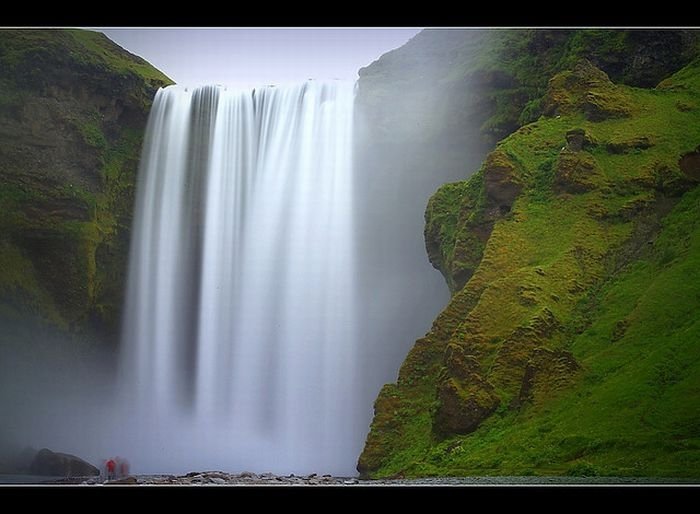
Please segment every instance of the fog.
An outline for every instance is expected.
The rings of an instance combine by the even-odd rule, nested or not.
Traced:
[[[223,274],[206,275],[219,265],[204,265],[203,279],[216,294],[209,307],[183,302],[191,307],[162,334],[150,336],[126,331],[121,347],[105,350],[98,340],[79,344],[33,322],[26,323],[0,347],[0,472],[26,446],[75,454],[94,464],[118,454],[129,459],[133,473],[180,473],[209,469],[232,471],[352,474],[372,418],[373,403],[382,385],[396,380],[399,366],[416,340],[428,332],[434,319],[450,298],[443,276],[428,263],[423,237],[424,211],[429,198],[442,183],[468,178],[485,153],[476,122],[447,120],[452,99],[430,90],[444,70],[427,58],[423,64],[424,83],[378,95],[384,113],[377,113],[361,90],[355,99],[351,180],[343,186],[348,194],[330,197],[333,181],[326,183],[309,175],[292,199],[293,186],[268,189],[258,217],[277,209],[280,201],[310,212],[291,221],[279,216],[277,234],[248,259],[257,266],[273,251],[280,267],[290,269],[288,274],[268,266],[271,276],[252,285],[238,302],[227,303],[231,320],[244,311],[246,318],[263,315],[265,306],[249,307],[255,294],[288,298],[278,302],[285,316],[266,320],[276,342],[272,344],[254,330],[245,332],[259,361],[267,355],[275,364],[259,367],[236,364],[217,360],[217,349],[186,361],[188,372],[158,381],[167,344],[192,344],[192,330],[203,344],[224,345],[231,327],[227,317],[208,332],[215,307],[228,287]],[[216,417],[192,414],[220,392],[220,383],[246,375],[267,386],[235,390],[239,404],[249,405],[236,415],[246,429],[236,431]],[[348,311],[347,301],[353,303],[352,337],[311,327],[309,318],[323,324],[325,312]],[[282,402],[284,415],[261,424],[249,422],[247,416],[258,417]],[[153,324],[160,318],[132,298],[126,307]],[[220,217],[206,244],[217,246],[228,229]],[[314,208],[320,220],[337,220],[339,205],[348,218],[335,229],[311,215]],[[310,246],[298,248],[286,227],[292,227]],[[302,309],[289,289],[309,290]],[[351,271],[352,288],[338,289],[338,279]],[[334,265],[320,283],[313,271],[330,263]],[[325,317],[325,325],[347,323],[347,317]],[[167,303],[168,290],[151,304],[154,309]],[[198,281],[191,298],[206,298]],[[219,196],[217,209],[224,214],[227,195]],[[186,407],[170,409],[167,404],[174,397]],[[163,232],[158,230],[144,240],[163,240]],[[192,227],[184,226],[172,232],[192,235]],[[123,359],[125,349],[131,345],[133,359]],[[220,399],[208,403],[214,411],[220,410]],[[421,128],[428,125],[436,129],[427,137]],[[181,324],[196,319],[198,325],[190,329]],[[164,262],[162,256],[154,260],[154,271]],[[145,283],[144,292],[162,286]],[[306,384],[295,397],[294,384]],[[158,339],[161,350],[147,350]],[[329,240],[327,235],[340,233],[345,237]],[[303,419],[294,425],[279,420]],[[413,73],[410,66],[395,73]],[[305,232],[300,223],[303,219],[309,224]],[[293,138],[279,137],[287,145]],[[388,121],[377,117],[389,113]]]
[[[58,335],[55,330],[40,323],[19,322],[12,324],[5,320],[2,327],[6,334],[13,334],[12,341],[5,337],[0,348],[0,408],[2,415],[0,426],[0,469],[7,471],[16,455],[29,445],[36,450],[47,447],[55,451],[73,453],[95,463],[124,449],[112,443],[119,428],[114,404],[115,353],[97,345],[90,346],[67,337]]]

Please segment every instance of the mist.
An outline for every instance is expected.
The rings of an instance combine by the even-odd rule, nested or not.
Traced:
[[[189,298],[206,298],[198,281],[210,281],[214,290],[221,275],[205,275],[219,266],[209,263],[198,279],[176,269],[173,273],[195,289],[178,291],[176,297],[187,300],[173,308],[183,316],[170,321],[164,336],[124,330],[121,345],[110,348],[97,340],[77,343],[56,330],[31,322],[0,348],[0,409],[4,415],[0,433],[0,460],[9,461],[26,446],[75,454],[94,464],[118,454],[129,459],[133,473],[184,473],[200,469],[286,473],[328,472],[352,475],[373,414],[373,403],[382,385],[396,380],[399,367],[416,340],[425,334],[450,297],[444,278],[429,264],[423,239],[424,211],[430,196],[445,182],[465,179],[475,171],[489,144],[478,137],[480,119],[466,118],[454,107],[464,88],[473,87],[466,79],[439,90],[434,87],[445,73],[446,64],[432,55],[420,55],[412,62],[385,60],[361,71],[354,100],[352,175],[345,187],[352,198],[326,196],[317,179],[310,179],[297,189],[304,192],[299,209],[309,209],[309,202],[325,201],[322,219],[335,219],[340,204],[348,221],[328,233],[343,233],[342,244],[330,243],[313,225],[304,236],[311,249],[325,248],[328,253],[316,255],[306,247],[295,257],[287,243],[285,225],[278,227],[278,242],[287,253],[265,267],[272,274],[275,263],[293,268],[255,284],[280,289],[301,278],[297,288],[321,287],[326,294],[308,299],[308,305],[319,310],[311,318],[323,323],[322,309],[341,299],[339,310],[353,304],[352,338],[336,332],[322,333],[300,321],[298,307],[277,306],[287,314],[278,319],[271,315],[268,328],[275,330],[274,343],[263,340],[257,329],[244,332],[255,341],[253,347],[280,358],[268,371],[279,392],[266,392],[254,387],[236,391],[252,405],[236,412],[259,416],[259,407],[269,401],[284,402],[293,377],[306,378],[327,360],[313,360],[318,352],[333,356],[335,342],[346,346],[335,358],[331,375],[344,377],[342,383],[315,381],[305,393],[310,398],[326,396],[323,404],[305,405],[301,394],[285,407],[289,419],[300,417],[306,421],[283,426],[302,435],[278,434],[274,420],[233,433],[230,423],[191,414],[197,407],[168,408],[187,396],[178,389],[208,374],[228,375],[213,355],[210,366],[202,371],[200,359],[185,359],[192,376],[174,374],[164,382],[151,381],[167,353],[148,349],[152,343],[194,345],[189,325],[197,318],[200,345],[229,340],[225,322],[211,333],[201,326],[208,310]],[[138,295],[127,296],[125,311],[145,319],[144,323],[157,323],[160,318],[150,315],[169,301],[167,290],[149,305],[134,303]],[[479,31],[445,31],[434,53],[441,56],[470,38],[481,38]],[[193,256],[205,245],[192,228],[205,223],[201,220],[173,228],[173,238],[182,233],[195,239]],[[307,337],[319,341],[319,349],[306,354],[303,344],[285,353],[284,346]],[[314,267],[330,262],[335,265],[323,282],[315,282]],[[240,301],[227,303],[233,320],[251,297],[243,295]],[[275,239],[247,260],[260,264],[275,244]],[[187,391],[194,399],[203,389],[214,395],[221,381]],[[294,203],[281,190],[267,189],[267,198]],[[335,280],[347,272],[352,288],[336,290]],[[212,245],[227,230],[218,225],[208,231]],[[254,216],[277,208],[273,201],[250,213]],[[164,236],[161,228],[143,239],[142,244]],[[141,277],[145,292],[162,287]],[[310,257],[306,268],[284,261]],[[346,318],[325,318],[326,323],[348,323]],[[253,373],[236,364],[230,365],[238,373]],[[143,158],[138,188],[144,188]],[[199,204],[193,204],[190,219],[199,213]],[[344,447],[337,457],[328,457],[338,446]],[[153,269],[163,265],[163,258],[154,260]],[[334,383],[333,389],[319,390],[326,383]],[[308,420],[325,420],[313,428]],[[216,296],[213,306],[228,301]],[[260,291],[261,295],[279,292],[271,289]],[[149,397],[145,403],[135,399],[140,395]],[[144,209],[154,199],[142,199]],[[133,359],[123,359],[128,347]],[[252,314],[261,316],[266,304]],[[312,441],[320,442],[315,455]],[[130,276],[134,279],[132,252]]]
[[[402,53],[392,51],[371,66],[361,69],[355,106],[356,161],[354,183],[357,199],[357,253],[362,316],[361,343],[366,375],[363,384],[363,416],[371,416],[373,402],[382,385],[396,380],[400,365],[418,338],[424,336],[450,297],[444,277],[428,262],[423,233],[425,223],[424,214],[430,196],[443,184],[466,179],[477,170],[490,145],[480,134],[483,106],[471,104],[481,87],[469,76],[450,78],[456,50],[481,44],[485,36],[484,30],[425,30],[406,44]],[[462,64],[465,70],[471,65],[468,60]]]
[[[119,433],[121,421],[115,409],[115,392],[116,352],[101,345],[79,341],[37,320],[21,320],[15,323],[3,322],[3,330],[7,335],[0,346],[0,406],[3,421],[0,425],[0,465],[11,470],[14,460],[27,446],[37,450],[45,447],[58,451],[75,454],[95,464],[126,449],[117,443],[115,436]]]

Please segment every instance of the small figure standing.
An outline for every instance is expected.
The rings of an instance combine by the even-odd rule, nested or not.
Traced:
[[[119,472],[120,478],[125,478],[129,476],[130,466],[128,460],[124,459],[120,459],[119,466]]]
[[[116,475],[115,473],[116,469],[116,463],[113,459],[109,459],[106,464],[107,476],[107,480],[111,480],[115,479]]]

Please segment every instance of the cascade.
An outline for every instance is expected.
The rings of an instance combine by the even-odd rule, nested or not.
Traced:
[[[141,472],[190,471],[196,467],[276,472],[352,474],[367,429],[365,417],[356,417],[358,366],[354,272],[352,150],[354,84],[311,81],[298,85],[241,91],[210,85],[190,89],[173,85],[158,91],[150,115],[139,172],[124,323],[121,365],[121,386],[126,412],[124,432],[149,468]]]

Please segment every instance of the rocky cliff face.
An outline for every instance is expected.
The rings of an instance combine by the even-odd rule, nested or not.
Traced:
[[[651,90],[620,85],[620,80],[645,85],[664,78],[662,68],[678,64],[679,53],[667,56],[668,49],[695,36],[684,33],[663,33],[659,38],[618,33],[601,36],[600,31],[523,33],[520,40],[515,33],[498,37],[512,41],[510,57],[547,39],[546,49],[527,57],[540,63],[555,60],[562,71],[549,77],[536,103],[541,116],[498,143],[469,181],[443,185],[430,200],[426,212],[425,236],[429,259],[445,276],[453,296],[426,336],[418,340],[402,365],[397,383],[385,385],[376,401],[374,421],[357,469],[369,477],[489,474],[581,474],[697,476],[700,472],[697,395],[700,385],[699,321],[687,314],[700,307],[696,263],[700,257],[696,149],[700,143],[700,63],[697,59]],[[611,70],[611,76],[580,55],[575,44],[603,39],[615,47],[611,54],[596,46],[597,63]],[[491,82],[494,96],[522,88],[518,73]],[[530,71],[532,77],[549,69],[541,64]],[[631,51],[630,41],[643,41]]]
[[[520,187],[514,182],[501,193],[497,183],[515,176],[507,171],[513,165],[497,153],[489,157],[495,164],[486,178],[489,202],[482,204],[481,183],[468,186],[461,182],[475,172],[499,140],[537,118],[553,105],[546,96],[549,79],[560,71],[569,70],[583,57],[609,76],[611,81],[640,87],[656,83],[688,63],[698,45],[698,31],[648,30],[622,31],[590,30],[440,30],[424,30],[402,47],[392,51],[360,71],[356,101],[357,151],[356,170],[358,250],[359,280],[397,311],[390,319],[385,306],[382,314],[391,330],[381,335],[375,328],[362,337],[377,355],[376,360],[397,361],[407,351],[400,339],[412,340],[427,330],[434,315],[447,301],[438,279],[433,281],[425,267],[422,232],[432,264],[442,272],[452,293],[462,287],[474,271],[496,219],[509,211],[508,198]],[[471,205],[458,212],[442,209],[449,197],[466,195]],[[388,298],[385,292],[402,289],[398,298]],[[428,203],[429,219],[424,225],[422,213]],[[453,237],[460,217],[464,219],[457,237]],[[405,312],[418,313],[406,321]],[[429,198],[439,188],[439,194],[429,202]],[[588,108],[595,109],[593,97]]]
[[[0,320],[6,340],[22,338],[25,325],[43,324],[92,340],[112,340],[117,335],[126,268],[135,178],[141,143],[151,100],[157,88],[172,83],[166,76],[98,33],[78,30],[0,30]]]
[[[522,125],[536,120],[543,112],[543,101],[549,79],[558,72],[569,69],[581,58],[587,59],[615,82],[640,87],[653,87],[661,80],[689,63],[696,54],[700,38],[696,30],[627,30],[517,29],[502,30],[472,29],[432,29],[422,31],[405,45],[386,54],[359,72],[358,103],[359,118],[370,127],[372,139],[385,145],[401,143],[414,155],[430,154],[432,161],[425,158],[415,162],[416,169],[425,162],[433,162],[433,169],[454,168],[454,176],[462,176],[470,169],[477,169],[487,150]],[[414,158],[405,162],[412,168]]]

